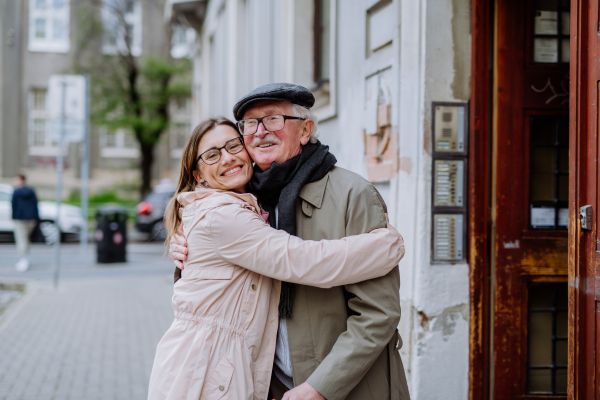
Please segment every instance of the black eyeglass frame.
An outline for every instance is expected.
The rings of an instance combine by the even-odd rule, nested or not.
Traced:
[[[306,118],[297,117],[293,116],[289,116],[281,114],[274,114],[258,118],[253,118],[243,119],[237,122],[236,124],[241,135],[246,136],[250,136],[256,134],[257,131],[260,124],[262,123],[265,129],[270,132],[276,132],[284,129],[286,120],[306,120]],[[272,130],[268,129],[263,122],[264,118],[272,117],[274,116],[282,116],[284,119],[284,123],[282,129]],[[257,120],[256,129],[252,134],[244,134],[239,124],[249,120]]]
[[[197,162],[201,161],[207,165],[212,165],[220,161],[221,155],[221,150],[224,149],[230,154],[237,154],[242,151],[245,147],[245,145],[243,137],[237,137],[227,141],[222,147],[218,148],[211,148],[199,155],[196,162]],[[219,158],[215,161],[211,163],[207,163],[203,158],[202,160],[202,156],[207,153],[214,150],[218,150],[219,154]],[[237,140],[240,142],[242,146],[240,150],[234,153],[231,153],[227,148],[228,144]]]

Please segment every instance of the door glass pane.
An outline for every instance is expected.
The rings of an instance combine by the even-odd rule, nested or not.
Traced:
[[[559,172],[566,173],[568,173],[569,169],[568,163],[569,157],[569,151],[567,147],[565,147],[559,149]]]
[[[532,394],[541,393],[551,393],[551,381],[552,373],[551,369],[543,369],[539,370],[530,370],[528,378],[529,382],[529,388],[528,393]]]
[[[541,145],[554,146],[556,139],[556,120],[549,118],[535,118],[531,120],[531,144],[536,145]]]
[[[528,361],[527,394],[563,394],[566,389],[566,367],[568,362],[567,319],[567,311],[565,300],[568,292],[567,283],[529,283],[528,288],[528,326],[527,330],[528,342],[527,357]]]
[[[534,62],[541,63],[558,63],[558,40],[551,38],[535,38],[534,41]]]
[[[562,146],[568,146],[569,144],[569,128],[568,119],[564,118],[566,119],[561,119],[559,122],[559,145]]]
[[[569,167],[568,160],[568,116],[532,116],[530,120],[530,171],[529,175],[530,225],[530,229],[567,229],[568,225],[568,204],[568,171]]]
[[[567,312],[558,312],[557,315],[556,338],[567,338],[568,334],[568,316]]]
[[[562,12],[561,15],[561,23],[562,25],[561,30],[563,35],[569,36],[570,34],[570,12]]]
[[[531,34],[532,59],[534,63],[549,63],[553,64],[564,63],[569,63],[570,13],[570,7],[568,0],[537,0],[534,2],[533,17],[533,24]]]
[[[552,312],[537,312],[530,315],[530,329],[528,333],[529,339],[529,366],[550,366],[552,363]]]
[[[536,0],[535,3],[535,10],[538,11],[553,11],[557,10],[558,4],[558,0]]]
[[[565,63],[569,63],[570,61],[570,43],[569,39],[562,39],[561,44],[562,48],[561,49],[561,62]]]
[[[568,364],[568,344],[566,340],[559,340],[561,341],[556,341],[555,353],[556,361],[556,365],[559,366],[567,366]]]
[[[529,305],[530,309],[536,310],[545,309],[551,309],[554,304],[554,291],[552,286],[546,285],[532,285],[529,289]]]
[[[568,175],[563,175],[565,176],[559,176],[559,189],[558,200],[562,202],[567,202],[568,200]]]
[[[564,369],[560,369],[556,371],[555,384],[555,394],[567,394],[567,370],[566,368]]]
[[[554,186],[555,182],[554,175],[554,148],[541,147],[532,149],[531,172],[532,187],[531,199],[534,201],[553,201],[555,197],[555,190]]]

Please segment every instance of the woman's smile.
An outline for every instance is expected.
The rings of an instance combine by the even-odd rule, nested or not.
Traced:
[[[235,175],[241,171],[243,167],[242,165],[235,165],[235,166],[228,168],[220,175],[228,177],[234,175]]]

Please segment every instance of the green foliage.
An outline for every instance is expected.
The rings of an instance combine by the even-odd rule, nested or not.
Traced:
[[[169,55],[169,45],[153,54],[146,54],[142,57],[136,57],[132,54],[129,33],[123,36],[119,46],[113,47],[114,54],[106,54],[103,47],[103,39],[110,36],[114,38],[117,32],[128,32],[131,28],[125,21],[123,13],[125,9],[125,0],[114,0],[112,9],[117,25],[109,27],[102,24],[102,0],[82,0],[74,3],[73,9],[75,29],[77,33],[73,69],[75,73],[88,73],[91,81],[91,124],[112,131],[121,129],[132,133],[140,144],[142,177],[141,190],[142,196],[149,191],[154,147],[159,143],[161,136],[169,127],[169,105],[174,99],[190,97],[191,91],[191,61],[186,59],[182,60],[173,60]],[[170,43],[171,29],[166,24],[163,26],[165,43]],[[155,6],[163,4],[164,0],[154,0]],[[151,29],[162,29],[158,26]]]

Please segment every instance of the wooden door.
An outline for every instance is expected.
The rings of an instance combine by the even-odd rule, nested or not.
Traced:
[[[491,268],[491,338],[490,342],[491,398],[510,400],[520,398],[567,398],[567,325],[568,222],[569,80],[569,0],[496,0],[494,51],[492,201]]]
[[[569,399],[599,399],[600,361],[598,354],[600,347],[600,337],[598,329],[600,322],[600,243],[598,235],[598,224],[600,220],[600,206],[598,188],[598,159],[600,155],[598,136],[598,106],[600,99],[600,84],[599,13],[598,0],[577,0],[572,7],[572,42],[571,53],[570,118],[570,175],[569,266]],[[581,206],[592,205],[592,222],[590,230],[583,229],[577,217]]]

